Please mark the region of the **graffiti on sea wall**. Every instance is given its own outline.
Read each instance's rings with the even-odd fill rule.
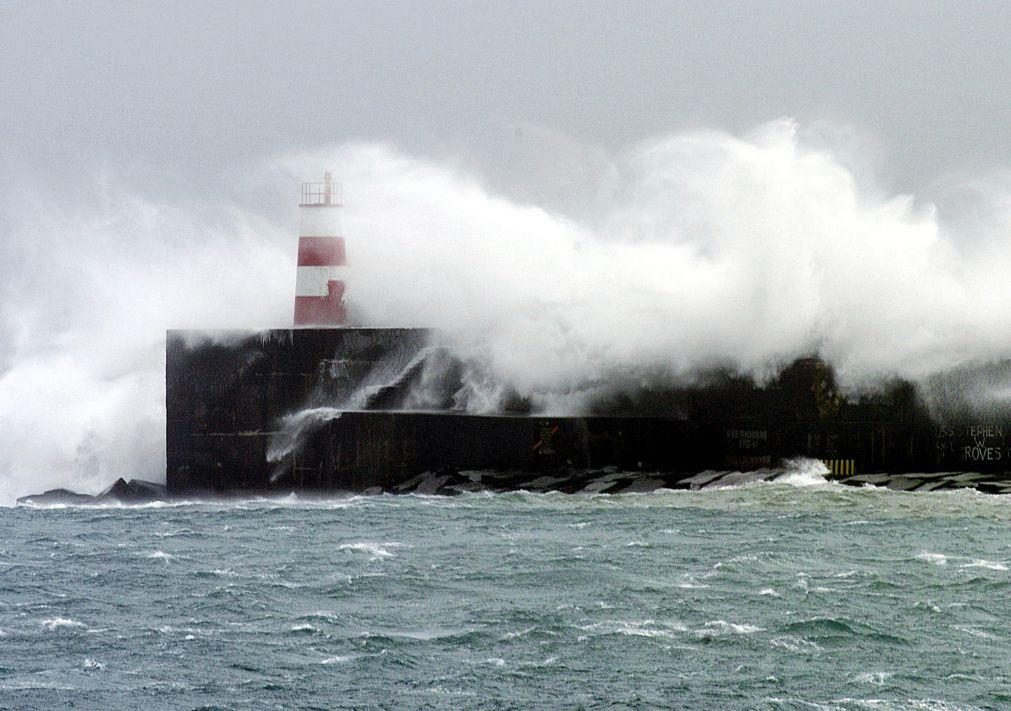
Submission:
[[[769,434],[767,429],[730,428],[726,430],[726,448],[727,452],[724,463],[729,468],[741,470],[751,470],[771,466],[771,457],[768,452],[769,444]]]
[[[768,431],[764,429],[735,429],[734,428],[726,430],[726,437],[729,448],[741,451],[753,452],[766,449],[768,442]]]
[[[1006,429],[1004,425],[995,423],[974,423],[960,426],[942,425],[937,428],[936,437],[937,454],[939,462],[961,463],[978,466],[982,465],[999,466],[1003,464],[1011,463],[1011,450],[1005,437]]]

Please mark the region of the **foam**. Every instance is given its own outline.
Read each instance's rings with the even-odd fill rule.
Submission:
[[[948,556],[940,553],[922,552],[916,556],[916,558],[935,565],[942,566],[947,564],[948,560]]]
[[[364,541],[348,544],[342,544],[338,546],[338,550],[344,550],[368,553],[371,561],[394,557],[394,553],[390,550],[402,546],[397,542],[382,542]]]
[[[48,619],[42,621],[42,626],[48,631],[56,631],[62,629],[66,629],[85,628],[84,624],[69,618],[57,617]]]

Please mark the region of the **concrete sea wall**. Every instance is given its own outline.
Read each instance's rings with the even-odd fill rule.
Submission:
[[[831,370],[817,359],[800,359],[761,388],[745,378],[716,371],[691,384],[609,394],[583,412],[549,417],[519,403],[508,412],[473,415],[460,410],[463,364],[429,330],[336,328],[232,332],[167,332],[167,483],[170,494],[263,492],[426,491],[449,493],[471,489],[545,488],[566,491],[694,487],[734,483],[728,477],[776,478],[780,461],[797,456],[823,460],[835,477],[850,483],[924,489],[964,486],[1003,491],[1011,458],[1010,431],[1003,421],[960,413],[947,419],[931,413],[911,383],[891,382],[861,397],[845,396],[837,390]]]

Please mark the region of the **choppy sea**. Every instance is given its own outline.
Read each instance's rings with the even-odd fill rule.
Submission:
[[[802,479],[792,483],[760,483],[730,489],[619,495],[471,494],[454,497],[377,496],[314,500],[295,498],[122,507],[0,508],[0,708],[417,708],[990,709],[1011,708],[1011,499],[972,492],[911,493],[849,488]]]

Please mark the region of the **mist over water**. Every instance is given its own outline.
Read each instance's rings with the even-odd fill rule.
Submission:
[[[460,166],[412,157],[379,143],[346,145],[264,160],[247,184],[287,204],[269,207],[238,198],[169,205],[141,196],[122,182],[103,180],[77,200],[55,200],[40,189],[7,199],[0,251],[0,502],[58,484],[93,491],[120,476],[162,479],[164,466],[164,329],[290,326],[295,271],[297,183],[332,169],[344,184],[350,299],[361,324],[443,328],[473,364],[471,409],[494,409],[505,383],[545,411],[566,411],[605,389],[687,377],[716,365],[764,378],[795,357],[818,352],[835,366],[845,387],[862,387],[892,375],[920,380],[947,369],[1011,356],[1011,291],[1005,286],[1011,270],[1011,183],[1005,174],[949,179],[945,212],[909,196],[883,196],[842,148],[806,140],[793,122],[781,119],[741,136],[706,130],[659,138],[596,161],[595,193],[583,206],[522,203],[499,194]]]
[[[119,476],[164,479],[165,417],[164,404],[165,328],[180,325],[208,328],[243,327],[283,323],[290,307],[289,284],[277,274],[293,274],[295,256],[275,224],[225,206],[209,213],[147,201],[121,186],[106,185],[93,203],[67,207],[65,199],[39,194],[16,205],[17,214],[2,242],[0,345],[0,503],[11,503],[16,496],[52,486],[68,486],[96,492]]]

